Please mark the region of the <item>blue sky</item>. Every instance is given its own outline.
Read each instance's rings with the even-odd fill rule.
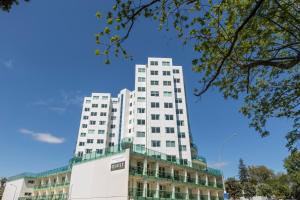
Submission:
[[[94,35],[103,26],[94,18],[97,10],[104,12],[111,7],[111,1],[99,0],[69,0],[33,1],[28,3],[22,3],[9,13],[0,12],[1,29],[0,34],[0,156],[0,176],[9,176],[26,171],[37,172],[65,165],[72,156],[75,145],[81,112],[81,105],[83,97],[89,95],[93,92],[112,92],[115,96],[121,88],[133,89],[134,83],[134,64],[145,64],[148,57],[172,57],[175,64],[184,66],[185,80],[192,133],[201,155],[205,156],[211,166],[222,168],[226,177],[237,175],[238,158],[243,158],[247,165],[265,165],[277,172],[283,171],[283,160],[288,154],[285,144],[284,136],[289,127],[289,122],[282,120],[272,120],[269,124],[272,135],[263,139],[252,129],[248,127],[248,120],[241,115],[238,111],[241,101],[224,100],[217,90],[211,90],[199,100],[193,95],[193,89],[198,86],[197,82],[198,76],[191,71],[191,60],[195,55],[189,46],[183,47],[180,41],[174,37],[172,33],[159,32],[156,24],[150,21],[138,23],[126,45],[130,53],[134,56],[134,60],[113,59],[111,66],[104,65],[102,59],[93,55],[96,48]],[[51,140],[52,144],[44,142]]]

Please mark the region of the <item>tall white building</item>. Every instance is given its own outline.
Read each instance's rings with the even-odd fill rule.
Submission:
[[[92,93],[91,97],[85,97],[74,157],[70,160],[68,165],[59,168],[38,173],[23,173],[9,178],[4,191],[3,200],[101,200],[105,199],[120,200],[151,200],[155,199],[174,200],[223,200],[223,179],[220,171],[207,167],[205,158],[198,156],[197,149],[192,142],[188,119],[182,66],[174,66],[171,58],[149,58],[147,65],[136,65],[135,88],[132,92],[126,89],[121,90],[117,97],[113,97],[108,93]]]
[[[86,97],[84,101],[76,149],[76,155],[81,156],[87,153],[95,152],[99,154],[103,154],[107,148],[116,147],[120,146],[123,139],[131,139],[134,145],[142,149],[145,148],[168,154],[170,160],[179,159],[184,163],[191,162],[190,136],[183,74],[182,67],[173,65],[171,58],[148,58],[147,64],[143,65],[136,65],[135,76],[135,89],[131,91],[124,89],[119,93],[118,97],[113,97],[108,93],[93,93],[91,97]]]

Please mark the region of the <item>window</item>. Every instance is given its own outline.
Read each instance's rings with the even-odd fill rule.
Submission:
[[[92,153],[92,149],[86,149],[86,154]]]
[[[186,151],[187,149],[186,150],[186,145],[180,145],[179,147],[179,151]]]
[[[138,68],[138,72],[143,73],[145,72],[145,68]]]
[[[165,116],[165,120],[174,120],[174,119],[173,115],[166,114]]]
[[[178,138],[185,138],[185,132],[181,132],[179,133],[178,134]]]
[[[91,116],[97,116],[97,112],[91,112]]]
[[[105,132],[105,130],[98,130],[98,134],[104,134]]]
[[[88,104],[91,103],[91,100],[86,100],[87,105]]]
[[[139,119],[137,121],[138,126],[139,125],[145,125],[145,120]]]
[[[136,132],[136,137],[145,137],[145,132],[139,131]]]
[[[169,102],[165,103],[164,104],[164,108],[173,108],[173,104],[171,103],[167,103]]]
[[[158,98],[159,94],[159,91],[151,91],[151,96],[157,96]]]
[[[96,125],[96,121],[90,121],[90,125]]]
[[[83,116],[83,120],[84,118],[85,120],[89,118],[88,116]]]
[[[175,147],[175,141],[168,141],[167,139],[166,143],[166,147]]]
[[[104,140],[102,139],[97,139],[97,144],[103,144],[104,142]]]
[[[33,194],[30,192],[25,192],[24,195],[27,196],[31,196]],[[29,181],[28,182],[29,184]],[[33,182],[34,184],[34,181]]]
[[[88,134],[94,134],[95,132],[95,130],[93,129],[89,129],[88,132]]]
[[[176,155],[167,155],[167,161],[171,161],[176,162]],[[174,172],[175,172],[175,171],[174,170]]]
[[[160,147],[160,141],[156,140],[152,140],[151,142],[151,146],[154,147]]]
[[[175,131],[174,127],[165,127],[165,132],[168,133],[174,133]]]
[[[175,88],[175,93],[181,93],[181,88]]]
[[[111,120],[116,120],[116,116],[111,116]]]
[[[97,108],[98,106],[98,104],[92,104],[92,108]]]
[[[163,71],[163,76],[170,76],[171,75],[170,71]]]
[[[159,81],[151,80],[150,84],[153,85],[159,85]]]
[[[99,125],[105,125],[106,123],[106,121],[99,121]]]
[[[34,180],[28,180],[27,183],[32,184],[34,184]],[[30,194],[31,194],[31,193],[30,192]]]
[[[182,99],[180,98],[176,98],[175,101],[177,103],[182,103]]]
[[[177,120],[177,125],[180,126],[184,126],[184,121],[182,120]]]
[[[163,85],[166,86],[171,86],[171,81],[163,81]]]
[[[114,146],[114,142],[109,142],[109,147],[113,147]]]
[[[101,104],[101,108],[107,108],[107,104]]]
[[[100,116],[107,116],[107,113],[105,112],[100,112]]]
[[[164,95],[165,97],[169,97],[172,96],[172,92],[168,91],[164,91]]]
[[[85,108],[84,111],[90,111],[90,108]]]
[[[175,74],[179,74],[179,70],[177,69],[173,69],[173,73]]]
[[[145,145],[141,144],[136,144],[136,148],[137,150],[141,150],[141,151],[145,150]]]
[[[93,143],[93,139],[87,139],[87,142],[88,144]]]
[[[96,149],[96,154],[103,154],[103,149]]]
[[[158,61],[150,61],[150,65],[158,66],[156,65],[158,65]]]
[[[179,78],[175,78],[174,81],[176,83],[180,83],[180,79]]]
[[[80,135],[81,137],[85,137],[86,135],[86,133],[85,132],[81,132]]]
[[[115,137],[115,133],[109,133],[109,137]]]
[[[83,152],[81,151],[80,151],[77,153],[78,157],[82,157],[83,156]]]
[[[145,87],[138,87],[138,92],[145,92]]]
[[[138,82],[145,82],[145,77],[138,77]]]
[[[107,100],[108,98],[108,96],[102,96],[102,100]]]
[[[84,146],[86,144],[83,142],[79,142],[79,146]]]
[[[183,114],[183,109],[176,109],[176,114]]]
[[[111,124],[110,127],[112,129],[114,129],[116,127],[115,124]]]
[[[145,108],[137,108],[137,113],[145,113]]]
[[[162,66],[170,66],[170,62],[168,61],[162,61]]]
[[[151,108],[159,108],[159,102],[151,102]]]
[[[87,128],[87,124],[82,124],[82,128]]]
[[[160,116],[159,114],[151,114],[151,120],[159,120]]]
[[[160,133],[160,127],[151,127],[151,132],[154,133]]]
[[[94,101],[95,100],[98,100],[99,98],[99,96],[93,96]]]
[[[158,71],[152,70],[150,72],[151,75],[158,75]]]
[[[112,108],[112,112],[117,112],[117,109],[116,108]]]
[[[138,97],[137,100],[139,102],[144,102],[145,101],[145,97]]]

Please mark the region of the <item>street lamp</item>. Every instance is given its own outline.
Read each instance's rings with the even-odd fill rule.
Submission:
[[[15,199],[15,195],[17,190],[17,186],[13,184],[10,184],[10,185],[15,187],[14,196],[13,195],[13,200]]]
[[[239,133],[235,133],[231,135],[225,139],[224,140],[221,146],[219,153],[219,162],[220,162],[222,161],[223,151],[225,144],[229,141],[234,137],[238,135],[239,135]],[[224,177],[223,172],[222,174],[222,178],[223,186],[224,194],[228,193],[226,191]],[[221,166],[219,168],[221,171]]]

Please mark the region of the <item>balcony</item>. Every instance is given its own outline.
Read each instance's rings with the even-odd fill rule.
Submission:
[[[35,190],[39,190],[52,188],[63,187],[67,186],[71,183],[69,182],[62,182],[64,183],[59,183],[47,184],[35,186],[34,187]]]
[[[173,180],[172,175],[171,173],[163,172],[159,172],[158,176],[159,178]]]
[[[18,200],[67,200],[68,198],[68,194],[56,194],[54,195],[49,195],[39,196],[23,197],[19,197]]]
[[[186,195],[188,194],[185,193],[175,192],[175,199],[186,199]]]
[[[200,199],[203,200],[208,200],[208,195],[200,195]]]
[[[159,193],[159,198],[162,198],[171,199],[172,195],[172,193],[173,192],[169,191],[160,190]]]

